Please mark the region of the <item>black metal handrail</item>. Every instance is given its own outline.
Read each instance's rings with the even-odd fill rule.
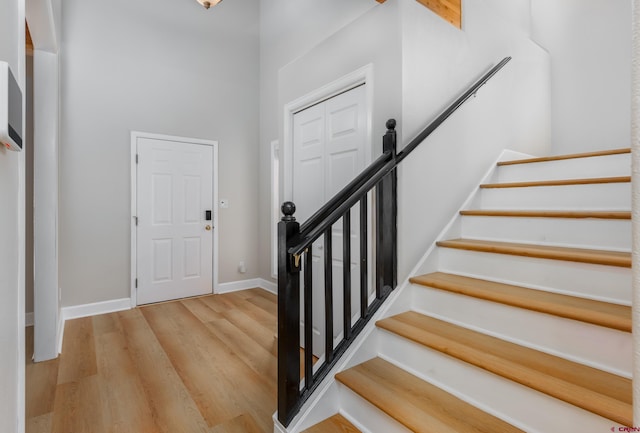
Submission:
[[[365,182],[360,184],[356,189],[351,190],[351,194],[345,199],[340,202],[338,206],[325,214],[323,219],[314,226],[307,226],[307,232],[303,232],[304,223],[302,226],[301,224],[299,242],[294,246],[290,247],[288,251],[290,254],[297,255],[301,253],[313,243],[326,229],[334,224],[343,216],[346,211],[352,207],[366,194],[386,175],[397,166],[395,158],[389,151],[382,156],[390,159],[375,172],[371,174]],[[395,129],[395,122],[392,118],[393,126]]]
[[[471,97],[475,95],[479,89],[483,86],[513,58],[509,56],[502,59],[499,63],[494,66],[472,85],[459,97],[452,103],[439,115],[421,132],[398,153],[397,158],[398,164],[405,158],[449,117]]]
[[[310,217],[305,222],[301,224],[300,231],[303,236],[306,236],[310,230],[316,226],[332,213],[335,208],[341,205],[344,201],[350,197],[372,176],[379,172],[391,159],[392,157],[390,152],[383,152],[383,154],[378,158],[343,188],[315,213]]]
[[[512,57],[506,57],[474,83],[439,115],[400,152],[396,152],[396,122],[392,119],[386,122],[387,131],[383,138],[383,154],[301,225],[295,220],[295,205],[291,202],[284,203],[282,209],[284,216],[278,226],[278,419],[286,428],[300,410],[302,404],[307,400],[397,285],[397,166],[405,158],[492,77],[510,61]],[[324,236],[324,351],[317,367],[313,363],[313,284],[312,245]],[[342,339],[336,344],[334,340],[334,323],[333,306],[334,286],[333,270],[335,259],[333,255],[333,226],[342,219],[342,301]],[[359,204],[359,317],[352,312],[351,241],[351,212]],[[369,300],[368,258],[371,252],[368,244],[369,200],[370,192],[375,192],[375,299]],[[301,296],[300,277],[303,273],[303,293],[305,301],[301,320],[300,302]],[[303,363],[305,381],[301,385],[301,348],[304,348]],[[302,346],[300,330],[301,325],[304,329]]]

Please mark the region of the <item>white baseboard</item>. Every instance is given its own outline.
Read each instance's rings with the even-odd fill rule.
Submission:
[[[130,298],[118,299],[88,304],[65,307],[61,308],[61,314],[64,321],[79,318],[114,312],[128,310],[131,308],[131,302]]]
[[[278,292],[276,283],[263,279],[259,279],[260,281],[260,287],[265,290],[277,296]]]
[[[33,312],[29,312],[25,314],[25,327],[35,326],[34,325],[34,314]]]
[[[254,288],[261,288],[277,295],[277,288],[276,284],[261,278],[256,278],[252,279],[223,283],[219,284],[216,294],[221,294],[234,292]]]
[[[256,278],[255,279],[251,279],[229,282],[224,283],[220,283],[217,290],[215,294],[221,294],[234,292],[248,289],[260,287],[260,279]]]

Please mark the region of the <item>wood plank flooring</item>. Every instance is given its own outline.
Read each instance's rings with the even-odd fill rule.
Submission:
[[[272,433],[273,427],[272,416],[276,408],[276,318],[277,302],[275,296],[261,289],[252,289],[234,293],[193,298],[143,307],[121,312],[66,321],[63,351],[58,359],[35,364],[30,361],[33,343],[33,328],[27,329],[27,400],[26,407],[27,433]]]

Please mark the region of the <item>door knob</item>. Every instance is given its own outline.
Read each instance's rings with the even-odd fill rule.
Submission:
[[[212,229],[211,225],[206,225],[205,228],[205,230],[210,231]]]

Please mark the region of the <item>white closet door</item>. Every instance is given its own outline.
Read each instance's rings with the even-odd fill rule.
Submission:
[[[365,168],[367,127],[365,86],[360,86],[309,108],[294,115],[293,200],[297,207],[296,218],[302,223],[339,191]],[[325,345],[324,264],[324,241],[321,237],[312,247],[313,303],[313,328],[314,332],[313,353],[319,357],[324,353]],[[343,261],[342,240],[344,235],[342,221],[332,226],[332,241],[333,245],[332,266],[333,279],[334,339],[343,331]],[[358,313],[359,308],[359,205],[352,209],[350,234],[351,243],[352,316]]]

